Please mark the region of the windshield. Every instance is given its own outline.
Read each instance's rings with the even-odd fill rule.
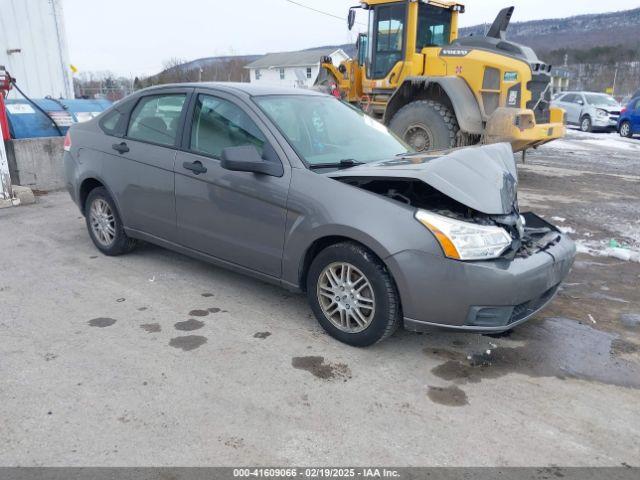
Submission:
[[[588,104],[593,105],[610,106],[614,107],[619,105],[617,101],[612,97],[608,95],[604,94],[585,94],[585,97]]]
[[[365,114],[329,96],[289,95],[272,95],[253,98],[259,107],[269,116],[296,151],[309,166],[329,164],[339,166],[341,162],[367,163],[391,158],[409,151],[409,147],[404,144],[383,125]]]

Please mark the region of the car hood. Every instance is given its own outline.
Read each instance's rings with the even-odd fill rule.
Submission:
[[[489,215],[506,215],[512,213],[517,204],[517,169],[511,145],[507,143],[497,144],[454,150],[447,154],[439,153],[403,157],[366,164],[327,174],[333,178],[411,178],[422,181],[443,194],[470,208]]]

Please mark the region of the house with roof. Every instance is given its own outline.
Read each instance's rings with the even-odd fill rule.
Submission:
[[[333,62],[337,66],[349,57],[342,49],[334,47],[290,52],[270,53],[245,66],[250,72],[250,83],[262,83],[269,86],[276,86],[306,88],[312,87],[318,76],[320,69],[320,61],[322,57],[330,56]]]

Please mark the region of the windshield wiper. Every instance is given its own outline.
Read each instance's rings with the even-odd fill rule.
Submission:
[[[362,162],[352,159],[344,159],[339,162],[333,163],[326,163],[312,164],[308,167],[313,170],[315,169],[328,168],[349,168],[360,165],[362,165],[366,162]]]

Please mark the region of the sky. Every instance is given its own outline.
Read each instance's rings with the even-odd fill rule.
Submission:
[[[162,70],[163,63],[171,59],[193,60],[204,57],[239,54],[262,54],[270,52],[295,50],[325,45],[341,44],[355,41],[355,34],[347,30],[345,18],[349,7],[357,4],[359,0],[294,0],[297,2],[333,15],[337,18],[312,11],[285,0],[88,0],[62,0],[71,62],[80,72],[97,71],[110,71],[126,77],[154,74]],[[523,21],[630,9],[640,6],[640,0],[617,0],[612,4],[598,0],[465,0],[466,13],[462,15],[460,25],[465,26],[492,22],[500,8],[511,5],[516,7],[512,21]],[[357,20],[359,24],[366,24],[366,15],[362,11]],[[357,25],[354,31],[365,26]]]

